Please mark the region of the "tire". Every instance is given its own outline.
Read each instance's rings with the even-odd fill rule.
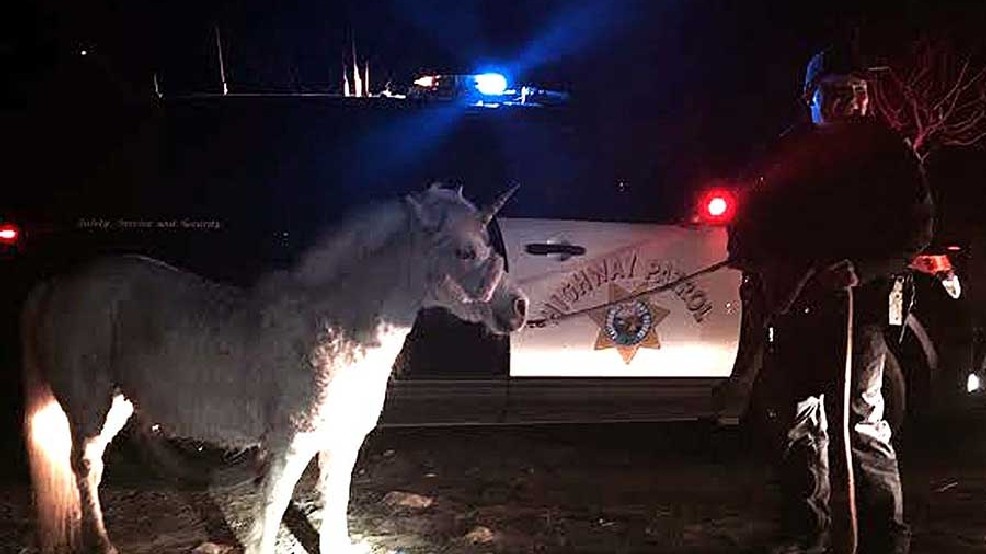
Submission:
[[[883,395],[885,403],[885,411],[884,418],[890,425],[893,435],[898,435],[903,425],[906,414],[907,393],[905,381],[902,369],[896,355],[888,349],[883,376]]]

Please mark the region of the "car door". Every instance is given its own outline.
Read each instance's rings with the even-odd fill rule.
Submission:
[[[730,375],[738,349],[740,332],[739,271],[726,269],[686,280],[664,291],[646,292],[725,259],[727,238],[725,227],[688,224],[693,195],[682,190],[671,194],[640,176],[647,172],[621,166],[620,157],[597,140],[594,132],[583,128],[554,130],[550,121],[540,121],[536,132],[525,128],[521,136],[548,135],[509,158],[510,178],[522,186],[499,219],[512,275],[531,298],[530,323],[511,337],[508,421],[660,420],[702,417],[712,413],[710,387]]]
[[[738,302],[740,272],[726,269],[685,281],[677,286],[621,302],[625,298],[667,284],[725,258],[726,236],[722,227],[707,227],[530,218],[500,218],[505,243],[512,268],[511,273],[531,298],[531,323],[513,337],[510,372],[511,377],[729,377],[738,346],[740,312]],[[582,315],[566,317],[576,311]]]

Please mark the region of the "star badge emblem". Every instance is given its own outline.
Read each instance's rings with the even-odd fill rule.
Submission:
[[[594,346],[596,350],[615,348],[628,366],[640,348],[659,349],[661,345],[656,330],[657,325],[670,314],[670,310],[649,302],[647,296],[598,308],[588,313],[589,317],[601,327]],[[609,293],[609,302],[617,302],[634,294],[615,284],[610,284]]]

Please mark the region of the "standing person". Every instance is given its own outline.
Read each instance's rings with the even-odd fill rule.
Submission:
[[[770,381],[776,417],[784,431],[780,469],[785,508],[782,520],[783,536],[772,552],[831,552],[830,455],[839,452],[842,429],[843,376],[846,370],[847,316],[852,316],[849,432],[858,521],[859,553],[908,553],[910,532],[903,519],[901,483],[889,425],[885,419],[882,380],[887,353],[886,330],[904,319],[900,292],[906,287],[908,262],[932,240],[933,205],[916,158],[899,136],[870,118],[866,75],[845,48],[833,47],[814,55],[807,68],[804,92],[812,123],[786,134],[769,157],[758,180],[741,199],[740,210],[730,229],[729,252],[734,265],[757,278],[766,316],[764,380]]]

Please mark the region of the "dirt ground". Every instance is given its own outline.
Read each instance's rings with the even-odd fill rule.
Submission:
[[[690,424],[664,425],[608,425],[437,429],[382,429],[373,433],[363,450],[354,478],[350,516],[351,534],[376,553],[703,553],[750,552],[772,532],[778,491],[762,458],[751,454],[750,444],[737,432]],[[247,525],[247,510],[253,494],[252,483],[238,483],[248,475],[243,458],[198,464],[213,469],[209,485],[195,485],[154,475],[125,440],[111,449],[102,495],[109,532],[122,553],[240,552],[237,539]],[[904,437],[902,471],[906,484],[907,513],[914,532],[913,552],[935,554],[986,552],[986,425],[965,421],[952,438],[938,431]],[[278,546],[279,554],[317,552],[315,529],[320,513],[314,491],[314,464],[296,489],[294,505],[285,517]],[[0,553],[33,554],[28,488],[22,479],[8,479],[0,488]]]

